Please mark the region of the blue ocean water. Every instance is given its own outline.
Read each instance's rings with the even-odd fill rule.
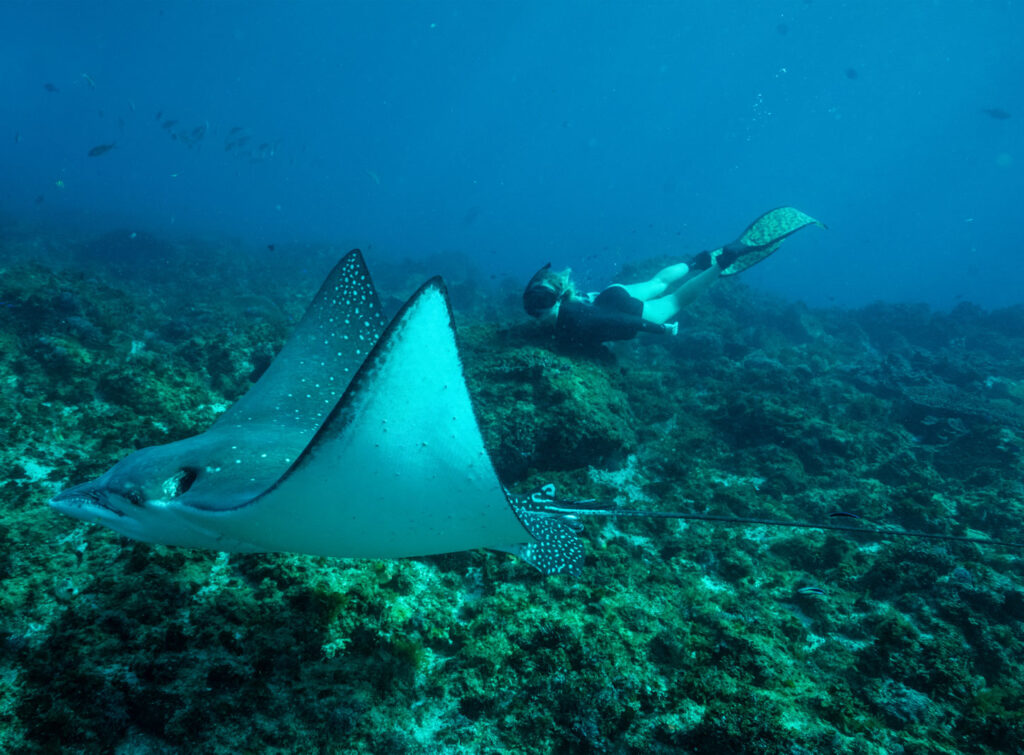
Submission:
[[[1014,2],[389,2],[0,2],[0,520],[0,752],[526,752],[1020,753],[1024,729],[1024,306],[1013,202],[1021,195],[1021,4]],[[830,225],[796,232],[771,256],[682,313],[677,334],[647,333],[609,347],[563,341],[522,311],[522,284],[544,262],[571,267],[584,291],[729,242],[766,209],[793,206]],[[550,503],[549,486],[582,509],[563,521],[564,507],[515,511],[517,522],[533,521],[549,549],[511,548],[556,575],[536,573],[526,559],[478,548],[438,554],[441,545],[495,545],[472,526],[483,502]],[[378,340],[369,310],[393,313],[412,300]],[[368,275],[352,253],[314,297],[329,268],[354,246],[365,250]],[[383,558],[389,534],[403,526],[405,558]],[[232,404],[247,417],[202,438]],[[282,486],[297,491],[284,516],[259,507],[283,499]],[[471,522],[459,543],[438,536],[461,519]],[[770,216],[776,230],[807,218],[787,211]],[[451,300],[435,286],[411,292],[443,271]]]
[[[525,278],[543,262],[572,266],[585,285],[600,286],[626,262],[661,255],[686,256],[733,239],[756,215],[777,205],[795,205],[830,224],[829,234],[800,234],[770,261],[745,275],[748,282],[815,305],[860,305],[875,300],[922,301],[943,309],[966,299],[990,308],[1020,302],[1024,284],[1015,224],[1024,160],[1024,58],[1019,43],[1024,7],[1014,2],[834,2],[796,0],[772,3],[518,3],[19,2],[0,4],[0,129],[0,211],[41,224],[102,231],[117,227],[237,238],[254,247],[314,240],[373,248],[378,257],[417,257],[451,250],[470,255],[491,275]],[[115,146],[91,157],[94,146]]]

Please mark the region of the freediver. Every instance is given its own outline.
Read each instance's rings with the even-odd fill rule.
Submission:
[[[781,207],[761,215],[734,241],[716,250],[699,252],[690,262],[676,263],[661,270],[649,280],[630,284],[612,284],[601,291],[584,294],[577,293],[570,277],[571,269],[555,272],[548,263],[534,274],[523,293],[524,308],[529,315],[553,326],[557,341],[578,346],[593,346],[603,342],[633,339],[639,331],[667,336],[678,334],[678,314],[722,276],[734,275],[761,261],[777,250],[785,238],[808,225],[827,226],[793,207]]]

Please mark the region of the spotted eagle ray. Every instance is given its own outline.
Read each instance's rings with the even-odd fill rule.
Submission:
[[[540,510],[540,494],[521,498],[508,493],[500,483],[482,438],[464,378],[448,296],[441,278],[432,278],[415,293],[388,326],[361,252],[353,250],[335,266],[288,341],[260,379],[205,432],[190,438],[133,452],[97,479],[59,493],[50,504],[59,511],[84,521],[99,523],[140,541],[234,552],[290,552],[332,556],[385,558],[426,555],[487,547],[516,553],[546,573],[579,571],[583,553],[572,520]]]
[[[388,325],[360,250],[352,250],[334,267],[291,336],[261,378],[204,433],[168,444],[141,449],[124,458],[96,480],[64,490],[49,502],[56,510],[86,522],[99,523],[138,541],[232,552],[286,552],[353,558],[397,558],[488,548],[514,553],[546,574],[579,573],[583,564],[580,516],[651,517],[836,530],[1018,546],[987,539],[835,525],[674,512],[619,510],[597,502],[557,500],[551,485],[528,495],[513,495],[501,484],[483,441],[462,368],[451,305],[441,278],[427,280]]]

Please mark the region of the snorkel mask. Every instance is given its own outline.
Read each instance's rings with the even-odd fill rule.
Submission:
[[[565,290],[561,275],[550,272],[551,263],[549,262],[536,272],[530,280],[523,294],[523,303],[525,311],[532,317],[540,317],[553,308],[562,297]]]

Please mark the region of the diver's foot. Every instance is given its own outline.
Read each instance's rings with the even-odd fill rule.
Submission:
[[[710,252],[706,250],[697,254],[689,264],[690,269],[697,272],[701,272],[710,268],[713,262]]]
[[[717,256],[715,261],[718,267],[723,271],[729,268],[738,259],[745,254],[755,250],[758,247],[748,246],[739,241],[735,241],[723,247],[721,253]]]

